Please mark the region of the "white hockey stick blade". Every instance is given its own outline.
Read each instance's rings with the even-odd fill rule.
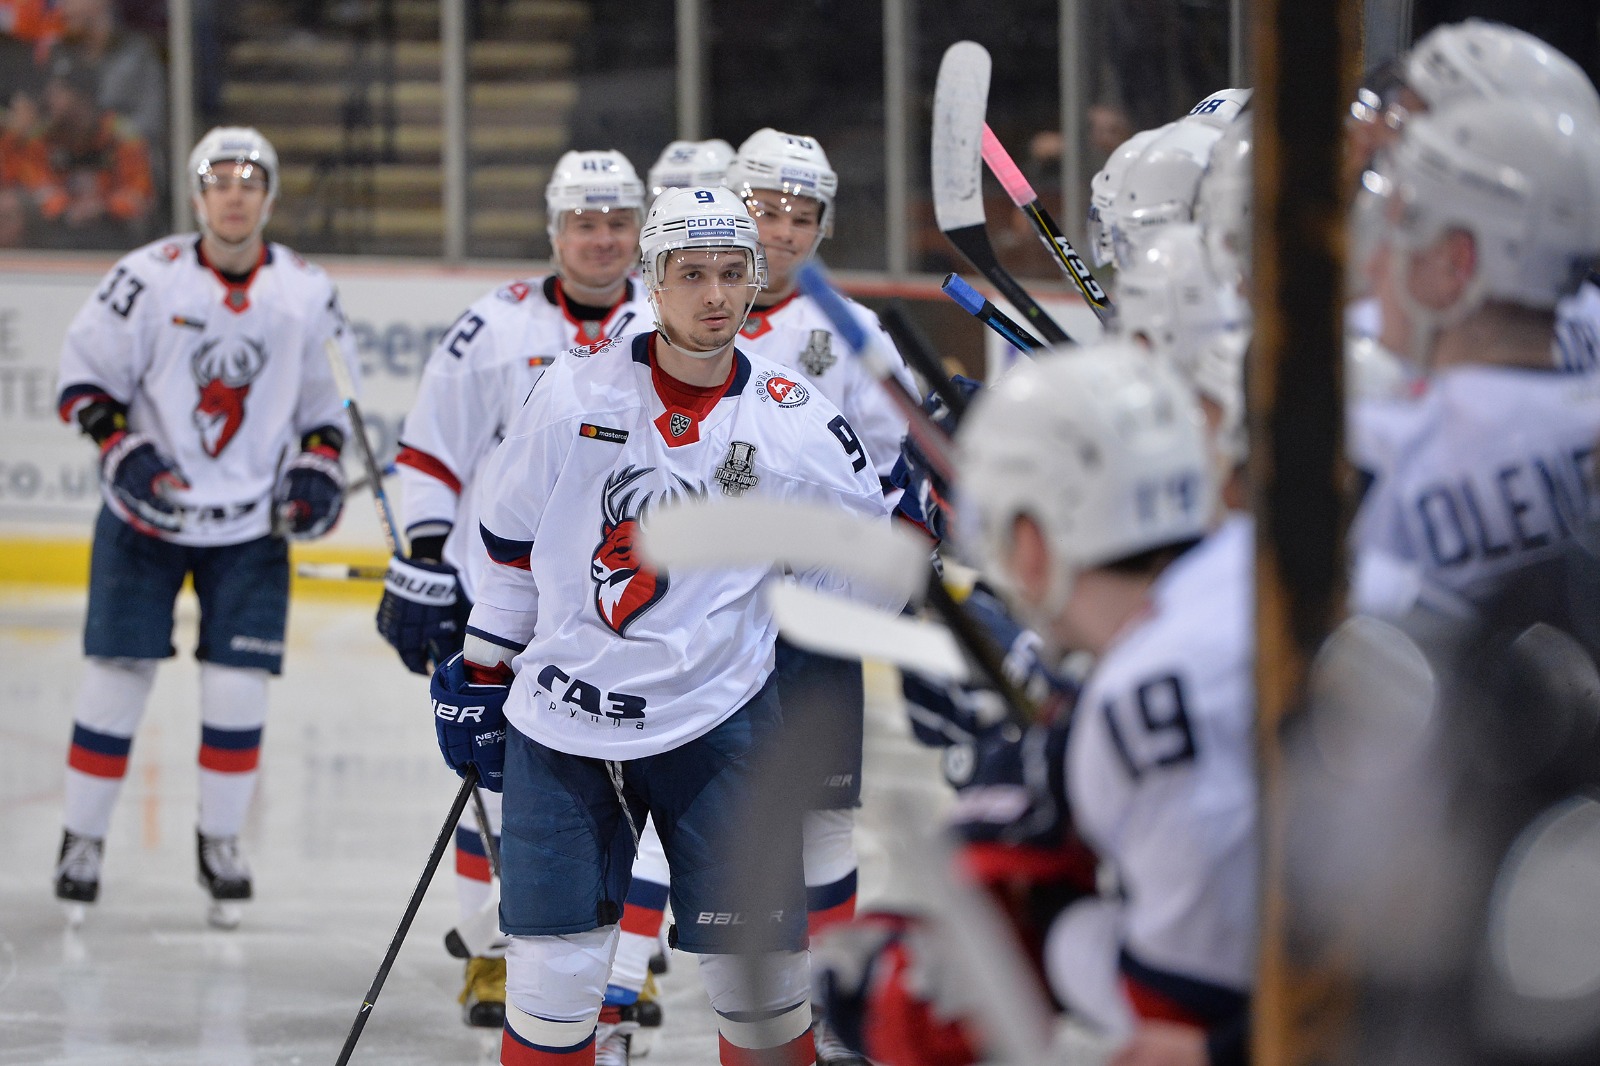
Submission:
[[[931,175],[934,206],[938,227],[943,232],[986,223],[982,191],[982,146],[991,70],[991,57],[984,47],[972,41],[960,41],[947,48],[938,71],[935,91],[931,145]]]
[[[776,582],[767,589],[768,602],[781,632],[790,642],[803,649],[839,657],[881,660],[929,677],[963,683],[971,679],[967,661],[951,632],[941,624],[904,617],[786,582]]]
[[[640,528],[639,549],[652,564],[668,568],[728,568],[763,565],[786,565],[792,568],[821,567],[867,584],[902,602],[919,599],[926,587],[930,561],[930,542],[900,525],[871,519],[836,507],[753,498],[747,499],[718,499],[712,504],[689,503],[663,506],[649,515]]]

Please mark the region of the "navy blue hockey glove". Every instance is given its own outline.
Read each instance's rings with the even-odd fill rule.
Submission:
[[[902,441],[901,453],[888,479],[894,486],[905,490],[896,511],[924,528],[938,541],[943,542],[946,532],[945,513],[949,487],[945,480],[937,474],[911,434],[907,434]],[[954,413],[935,392],[931,392],[921,406],[936,425],[953,437],[958,421]],[[962,395],[969,397],[983,387],[982,383],[962,375],[955,375],[951,382]]]
[[[114,512],[142,532],[152,535],[178,531],[184,522],[180,509],[167,498],[171,491],[189,488],[189,484],[173,460],[162,452],[151,438],[141,433],[119,431],[105,440],[101,453],[101,476]]]
[[[464,635],[461,620],[460,589],[455,569],[441,562],[406,560],[396,556],[391,559],[385,579],[385,589],[376,614],[377,631],[399,654],[405,666],[413,673],[425,674],[463,648]]]
[[[503,787],[506,729],[504,705],[509,692],[509,685],[479,684],[469,681],[463,656],[458,652],[445,661],[434,673],[430,687],[438,742],[446,763],[462,777],[468,766],[476,766],[481,784],[497,794]]]
[[[337,450],[325,446],[320,446],[301,452],[287,465],[274,493],[275,512],[283,534],[292,539],[312,539],[324,535],[334,526],[341,514],[345,492],[345,481]]]

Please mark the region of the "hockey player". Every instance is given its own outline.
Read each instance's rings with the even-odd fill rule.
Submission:
[[[405,420],[397,462],[402,486],[400,522],[410,546],[409,557],[392,559],[377,617],[378,630],[414,672],[425,673],[461,649],[464,624],[487,562],[476,548],[480,470],[534,383],[560,351],[648,329],[651,311],[634,276],[645,197],[632,165],[617,151],[572,151],[560,158],[545,193],[554,272],[511,282],[480,298],[460,316],[428,359],[414,407]],[[491,876],[474,809],[469,807],[456,832],[457,894],[464,924],[495,901]],[[468,959],[461,1001],[467,1024],[498,1029],[503,1024],[504,959],[482,955]],[[492,821],[499,822],[499,796],[489,794],[485,806]],[[630,916],[629,928],[651,924],[648,914]],[[664,861],[657,846],[645,850],[656,859],[664,883]],[[650,954],[637,964],[640,987]],[[652,910],[655,927],[662,921],[659,902]]]
[[[958,533],[980,560],[985,575],[1058,656],[1076,650],[1096,658],[1065,732],[1064,755],[1039,774],[1038,795],[1021,813],[1064,812],[1116,881],[1116,924],[1102,923],[1089,938],[1068,908],[1045,943],[1050,988],[1076,1015],[1094,1018],[1122,1043],[1110,1061],[1118,1066],[1243,1062],[1247,1011],[1254,964],[1256,857],[1251,690],[1251,533],[1248,517],[1230,517],[1208,534],[1213,517],[1213,473],[1203,440],[1203,420],[1189,388],[1125,339],[1057,351],[1021,366],[979,396],[958,432]],[[834,966],[827,979],[856,986],[866,1053],[885,1065],[972,1062],[967,1035],[930,1007],[941,998],[971,1002],[965,968],[923,955],[914,935],[870,940],[864,981]],[[1023,753],[1063,751],[1060,727],[1030,727],[1021,744]]]
[[[674,140],[666,146],[648,172],[648,184],[651,198],[657,197],[668,188],[691,187],[714,187],[722,184],[728,166],[734,156],[734,150],[729,143],[719,138],[699,141]]]
[[[779,362],[834,403],[855,429],[891,503],[900,494],[889,482],[907,423],[812,298],[798,291],[798,273],[834,228],[838,177],[815,138],[763,128],[746,139],[727,169],[725,184],[743,198],[754,220],[767,258],[768,278],[741,333],[741,349]],[[780,697],[797,738],[796,748],[810,753],[806,772],[815,782],[805,825],[805,874],[812,936],[854,915],[858,861],[853,839],[854,809],[860,802],[864,693],[861,662],[803,651],[781,639],[778,644]],[[820,1063],[847,1066],[860,1061],[835,1042],[819,1021],[818,1054]],[[877,334],[885,351],[895,352],[874,313],[852,302],[847,305],[866,330]],[[915,383],[902,362],[896,369],[903,384],[915,394]]]
[[[723,189],[678,189],[656,200],[641,235],[644,274],[657,328],[586,356],[559,359],[541,379],[482,474],[481,535],[489,560],[469,622],[464,655],[441,666],[434,679],[435,720],[447,760],[460,771],[471,761],[490,784],[506,783],[502,928],[510,937],[503,1064],[588,1062],[619,1033],[620,1011],[601,1006],[637,828],[647,813],[655,819],[673,871],[671,890],[680,949],[695,952],[718,1019],[723,1063],[811,1063],[798,830],[771,826],[762,847],[765,889],[751,896],[745,856],[731,846],[731,823],[757,808],[755,760],[781,726],[773,685],[774,625],[760,590],[765,570],[660,573],[635,555],[635,530],[649,510],[675,500],[713,507],[721,496],[755,495],[825,503],[888,520],[882,493],[858,436],[832,404],[771,362],[735,350],[738,332],[765,276],[756,228],[736,196]],[[802,572],[805,583],[848,588],[826,574]]]
[[[261,236],[279,191],[280,169],[272,145],[252,128],[224,127],[207,132],[188,157],[188,177],[201,232],[171,236],[123,257],[72,321],[64,343],[59,380],[61,417],[78,425],[99,447],[103,500],[94,534],[85,635],[87,662],[76,705],[66,780],[65,828],[55,886],[57,897],[82,906],[97,899],[104,839],[159,660],[171,656],[174,601],[186,578],[192,578],[200,608],[200,796],[197,841],[200,880],[212,900],[212,924],[237,925],[240,902],[252,896],[251,876],[238,839],[255,788],[269,678],[281,670],[289,583],[287,539],[326,534],[340,516],[345,485],[339,462],[345,421],[325,346],[336,341],[354,376],[357,362],[332,285],[324,272]]]
[[[1382,317],[1383,343],[1428,375],[1421,397],[1360,405],[1352,421],[1352,457],[1372,482],[1352,531],[1359,558],[1396,560],[1414,569],[1422,583],[1446,590],[1468,604],[1483,600],[1519,570],[1553,555],[1595,511],[1593,455],[1600,432],[1600,396],[1592,376],[1554,373],[1551,351],[1557,302],[1573,292],[1600,246],[1600,129],[1563,111],[1524,100],[1468,100],[1410,119],[1399,142],[1378,170],[1383,211],[1370,270]],[[1371,607],[1375,591],[1358,582],[1358,598]]]

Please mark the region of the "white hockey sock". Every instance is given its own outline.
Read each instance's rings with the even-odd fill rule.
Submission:
[[[621,934],[606,993],[607,1004],[626,1005],[636,1001],[647,979],[649,960],[660,948],[660,933],[668,898],[669,866],[652,817],[643,827],[631,873],[631,881],[620,922]]]
[[[111,659],[91,657],[87,660],[77,696],[65,784],[64,827],[75,834],[102,839],[107,835],[111,815],[126,773],[132,740],[145,710],[157,666],[155,659]]]
[[[807,811],[803,819],[803,853],[804,876],[807,894],[808,932],[813,938],[832,925],[848,920],[855,915],[858,859],[853,840],[854,810],[846,809]]]
[[[200,785],[199,796],[199,831],[206,836],[235,837],[242,828],[257,781],[262,729],[266,715],[268,671],[260,669],[233,667],[203,661],[200,674],[201,741],[198,756]]]
[[[701,979],[718,1019],[722,1066],[750,1066],[757,1063],[796,1064],[813,1062],[812,1019],[808,1001],[809,965],[806,952],[773,952],[750,956],[704,955],[699,957]]]
[[[492,872],[479,830],[475,804],[469,802],[457,825],[455,836],[455,865],[457,898],[462,922],[472,919],[485,904],[492,894]],[[498,847],[501,804],[501,794],[480,789],[493,833]]]

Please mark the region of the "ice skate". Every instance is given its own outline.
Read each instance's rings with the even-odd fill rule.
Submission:
[[[218,929],[234,929],[242,922],[242,901],[251,899],[253,894],[250,870],[240,848],[237,836],[209,837],[197,832],[198,881],[211,895],[212,900],[207,913],[207,923]]]
[[[601,1013],[595,1036],[595,1066],[626,1066],[630,1062],[633,1040],[639,1029],[639,1025],[627,1007],[604,1007]]]
[[[663,1021],[663,1012],[659,997],[659,988],[652,972],[647,977],[636,1002],[622,1009],[624,1018],[636,1022],[639,1028],[632,1036],[630,1042],[630,1052],[634,1058],[645,1058],[651,1050],[656,1034]]]
[[[870,1061],[865,1057],[849,1049],[820,1015],[814,1019],[813,1027],[816,1055],[815,1060],[816,1066],[871,1066]]]
[[[476,1028],[498,1029],[504,1026],[506,965],[504,958],[473,957],[467,961],[465,969],[465,985],[457,1000],[463,1006],[463,1020],[469,1026]]]
[[[63,902],[67,923],[74,928],[80,927],[86,918],[88,906],[97,900],[103,852],[103,840],[82,836],[64,830],[56,871],[55,894]]]

